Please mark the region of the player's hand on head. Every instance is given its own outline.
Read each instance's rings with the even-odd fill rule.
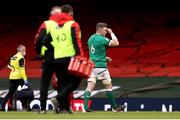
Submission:
[[[110,35],[112,32],[113,31],[109,28],[107,28],[107,31]]]
[[[111,62],[113,60],[109,57],[106,57],[107,62]]]

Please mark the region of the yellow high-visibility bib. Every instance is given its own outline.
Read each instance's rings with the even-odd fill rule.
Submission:
[[[62,27],[59,27],[57,23],[54,21],[50,20],[45,22],[46,26],[47,35],[49,33],[50,33],[52,38],[52,42],[51,43],[54,48],[54,58],[56,59],[60,58],[71,57],[75,55],[75,50],[73,44],[71,32],[71,25],[76,21],[69,21],[65,23]]]
[[[9,77],[10,80],[14,80],[19,79],[27,80],[27,77],[25,71],[25,62],[23,66],[20,66],[19,64],[19,60],[24,59],[24,57],[19,53],[18,53],[12,57],[11,58],[10,63],[11,71]]]

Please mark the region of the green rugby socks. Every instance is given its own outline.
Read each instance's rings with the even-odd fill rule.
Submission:
[[[84,95],[84,109],[87,110],[88,108],[88,102],[90,98],[91,94],[92,93],[87,90],[85,90]]]

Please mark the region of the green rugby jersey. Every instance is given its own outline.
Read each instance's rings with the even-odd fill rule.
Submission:
[[[88,40],[88,45],[90,58],[94,63],[96,68],[105,68],[107,67],[106,54],[106,50],[108,45],[110,41],[110,39],[106,38],[106,37],[99,34],[95,34],[91,36]]]

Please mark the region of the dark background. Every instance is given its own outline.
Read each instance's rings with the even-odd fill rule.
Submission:
[[[70,4],[75,8],[75,12],[77,12],[77,14],[82,13],[93,13],[95,12],[100,13],[104,12],[111,13],[111,15],[113,11],[114,13],[123,12],[145,12],[170,11],[178,11],[180,10],[179,5],[177,0],[17,0],[13,1],[9,0],[5,0],[7,1],[3,1],[0,5],[0,8],[1,14],[6,14],[4,15],[10,14],[14,15],[17,14],[22,15],[26,14],[37,15],[44,15],[46,16],[52,6],[57,5]]]
[[[10,1],[12,0],[7,0],[0,3],[0,12],[1,18],[0,22],[8,17],[9,20],[12,16],[12,19],[21,17],[21,20],[26,21],[31,19],[31,24],[37,28],[41,22],[48,19],[51,7],[56,5],[60,6],[64,4],[69,4],[73,6],[74,10],[74,14],[75,20],[81,24],[83,29],[84,25],[85,26],[84,20],[85,18],[87,22],[88,16],[92,16],[95,15],[94,19],[89,19],[89,22],[93,23],[93,25],[101,20],[103,20],[106,22],[111,23],[110,18],[112,16],[120,16],[123,14],[132,14],[143,13],[147,14],[166,13],[173,12],[177,14],[178,13],[180,12],[180,8],[177,0],[16,0]],[[10,21],[13,22],[17,22],[15,21]]]
[[[16,18],[20,19],[23,21],[31,21],[30,25],[31,24],[37,29],[42,21],[46,20],[48,19],[50,10],[52,6],[58,5],[60,6],[64,4],[69,4],[73,6],[74,10],[74,17],[77,22],[79,22],[82,27],[83,30],[86,25],[84,24],[87,24],[84,19],[93,25],[94,25],[101,20],[110,24],[111,24],[111,16],[120,16],[126,14],[141,14],[139,13],[147,14],[151,14],[153,15],[159,13],[170,13],[168,12],[179,14],[180,10],[180,8],[177,0],[16,0],[10,1],[12,0],[7,0],[0,3],[0,13],[1,17],[0,24],[10,24],[8,22],[4,23],[8,17],[8,19],[13,19],[10,22],[20,22],[18,21],[13,21]],[[89,16],[95,16],[93,19],[88,19]]]
[[[1,13],[5,13],[22,14],[26,13],[31,14],[44,14],[50,10],[48,9],[52,7],[51,6],[57,5],[70,4],[77,9],[79,9],[83,8],[82,12],[107,12],[115,11],[120,12],[133,12],[160,11],[164,11],[179,10],[179,5],[177,0],[15,0],[13,1],[9,0],[5,0],[7,1],[3,1],[0,6]]]

